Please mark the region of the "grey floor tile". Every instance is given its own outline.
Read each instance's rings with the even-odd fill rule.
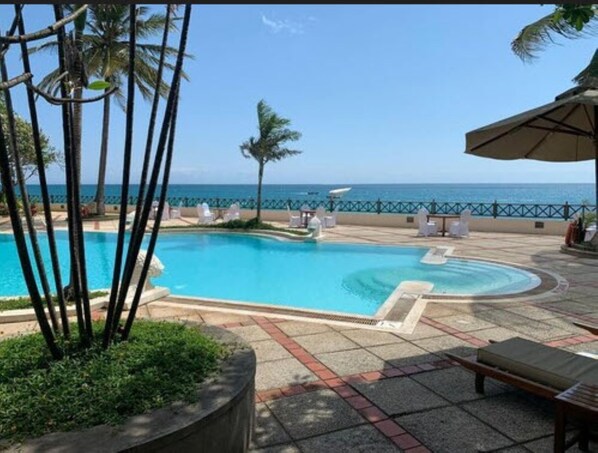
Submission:
[[[291,337],[318,333],[331,331],[330,327],[324,324],[293,321],[286,322],[280,323],[276,325],[285,333]]]
[[[376,371],[384,369],[387,365],[382,359],[363,349],[356,349],[358,350],[342,351],[338,352],[317,354],[316,358],[329,368],[340,376],[344,376],[362,373],[372,371]]]
[[[443,335],[445,336],[414,341],[414,344],[428,351],[446,358],[445,353],[449,352],[461,356],[466,356],[474,354],[476,349],[475,347],[465,341],[450,335]]]
[[[351,330],[346,330],[341,333],[349,338],[349,339],[363,347],[373,346],[396,343],[403,341],[403,340],[389,332],[376,331],[368,329],[355,329]]]
[[[298,343],[309,352],[313,354],[328,352],[333,352],[358,348],[358,345],[341,334],[337,332],[325,332],[323,333],[300,336],[294,338],[297,343]]]
[[[410,433],[416,437],[435,453],[452,453],[457,452],[462,453],[491,451],[500,448],[510,446],[513,442],[498,432],[489,427],[461,409],[453,406],[403,416],[396,418],[397,422]]]
[[[359,391],[389,415],[398,415],[431,408],[443,406],[449,404],[448,402],[423,386],[407,377],[401,377],[397,378],[387,379],[375,382],[359,384],[356,385]]]
[[[258,449],[251,449],[250,452],[255,453],[301,453],[298,447],[294,444],[290,443],[290,444],[279,445]]]
[[[256,354],[257,361],[258,363],[275,360],[286,359],[292,358],[292,355],[283,347],[279,343],[274,340],[270,339],[271,340],[255,341],[251,343],[251,344]]]
[[[268,406],[289,433],[295,440],[318,435],[341,429],[347,428],[365,423],[364,419],[354,409],[332,390],[320,390],[294,396],[278,399],[267,403]]]
[[[255,341],[266,340],[271,338],[269,334],[263,330],[260,326],[253,325],[251,326],[245,326],[241,327],[231,328],[229,330],[243,338],[249,342]]]
[[[361,426],[355,427],[323,435],[298,442],[303,453],[339,452],[348,453],[392,453],[397,451],[396,447],[383,435],[373,426]]]
[[[507,436],[519,442],[523,442],[551,434],[554,428],[554,415],[536,405],[528,398],[522,396],[518,393],[511,393],[464,404],[462,407]]]
[[[297,360],[293,358],[265,362],[258,364],[256,375],[256,390],[266,390],[304,383],[319,380],[314,374]]]
[[[397,367],[425,363],[433,362],[441,359],[442,358],[408,342],[401,342],[403,343],[398,343],[371,347],[366,349],[372,353],[384,360]]]
[[[254,433],[252,441],[252,447],[262,447],[276,444],[280,444],[292,441],[280,423],[276,419],[268,408],[265,403],[261,403],[256,405],[256,413]]]
[[[503,393],[508,389],[508,387],[496,384],[490,380],[486,380],[485,387],[485,394],[479,394],[475,392],[475,375],[459,367],[453,367],[430,372],[413,375],[412,378],[426,387],[452,402],[456,403],[474,400]]]

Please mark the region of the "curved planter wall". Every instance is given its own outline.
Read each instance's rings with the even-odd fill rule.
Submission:
[[[221,364],[221,373],[199,385],[199,401],[193,404],[175,403],[168,407],[128,419],[125,424],[115,427],[103,425],[80,431],[64,433],[53,433],[12,447],[9,451],[20,452],[119,452],[123,451],[140,452],[198,452],[207,453],[244,452],[248,450],[253,428],[255,409],[255,382],[256,360],[254,351],[244,340],[226,330],[209,326],[200,326],[201,330],[223,343],[235,348],[231,356]]]

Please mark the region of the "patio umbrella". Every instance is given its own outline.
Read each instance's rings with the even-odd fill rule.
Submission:
[[[516,159],[531,159],[543,161],[564,162],[595,160],[596,192],[596,203],[598,207],[598,88],[577,87],[560,94],[553,102],[466,133],[466,153],[489,158],[509,160]]]

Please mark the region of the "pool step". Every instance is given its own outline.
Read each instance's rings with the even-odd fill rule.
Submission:
[[[430,293],[434,286],[432,283],[424,281],[405,281],[398,285],[377,312],[375,317],[379,319],[377,326],[383,328],[389,328],[398,330],[404,333],[411,333],[415,327],[425,308],[426,302],[422,299],[422,295]]]
[[[451,255],[455,247],[441,246],[437,246],[430,249],[424,256],[420,261],[422,264],[441,265],[447,263],[447,256]]]

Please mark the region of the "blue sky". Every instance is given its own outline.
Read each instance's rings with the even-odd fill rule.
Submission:
[[[568,164],[483,159],[463,154],[465,132],[552,100],[555,95],[571,87],[571,79],[588,63],[596,47],[596,38],[564,42],[546,49],[532,65],[521,62],[510,50],[510,41],[524,25],[551,11],[551,5],[303,5],[195,5],[188,50],[196,57],[185,64],[191,80],[182,89],[176,150],[171,179],[172,183],[254,183],[257,176],[256,162],[242,158],[238,145],[256,132],[256,103],[263,98],[280,114],[289,118],[304,137],[295,146],[304,154],[266,167],[265,183],[313,183],[594,182],[594,161]],[[101,105],[86,106],[83,151],[83,183],[95,183],[97,175],[101,118]],[[107,182],[119,183],[122,159],[124,115],[114,107]],[[60,148],[60,109],[39,103],[45,131]],[[135,154],[141,156],[149,105],[138,99],[137,108]],[[40,5],[26,7],[29,29],[38,28],[52,19],[52,8]],[[39,75],[53,68],[54,59],[49,56],[37,57],[35,69]],[[10,7],[0,5],[0,30],[6,30]],[[64,178],[59,168],[50,170],[50,182],[61,183]],[[13,75],[19,72],[19,60],[12,56],[10,69]],[[24,112],[24,98],[17,93],[16,106]]]

